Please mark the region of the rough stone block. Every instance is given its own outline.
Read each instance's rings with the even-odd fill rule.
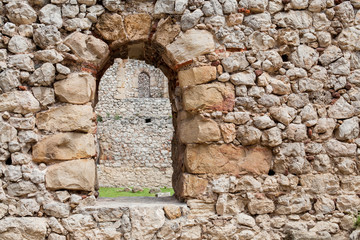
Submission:
[[[196,116],[186,120],[180,123],[180,129],[179,129],[181,141],[186,144],[189,143],[201,143],[221,140],[221,135],[219,127],[217,123],[213,119],[205,118],[200,116]]]
[[[199,178],[198,176],[184,173],[181,177],[180,182],[180,190],[176,192],[183,198],[190,197],[196,197],[204,193],[205,192],[208,185],[208,181],[207,179]]]
[[[36,114],[36,124],[38,128],[42,130],[53,131],[76,131],[89,132],[89,131],[93,125],[93,120],[92,122],[93,114],[93,110],[91,106],[87,105],[66,105],[68,106],[63,106],[51,109],[47,111]]]
[[[76,104],[83,104],[93,100],[94,98],[96,86],[96,79],[91,75],[87,73],[73,73],[68,75],[66,80],[59,81],[54,84],[55,93],[57,97],[60,101],[65,102]]]
[[[93,159],[82,159],[80,160],[73,160],[55,164],[48,167],[46,175],[46,187],[49,189],[56,190],[60,189],[77,190],[92,191],[94,187],[95,183],[95,164]]]
[[[150,15],[145,13],[140,13],[142,14],[135,14],[129,15],[125,17],[124,22],[125,28],[130,41],[133,41],[144,40],[148,39],[149,33],[150,33],[151,23],[152,20]]]
[[[206,83],[212,80],[216,80],[216,67],[212,66],[203,66],[201,67],[191,68],[191,69],[180,71],[178,74],[179,83],[180,87],[185,87],[191,85],[196,85]]]
[[[100,33],[102,37],[106,40],[114,41],[115,40],[124,42],[127,41],[127,37],[125,31],[123,20],[120,14],[114,14],[104,13],[106,14],[102,14],[97,23],[95,29]]]
[[[225,84],[216,82],[216,83],[205,84],[201,85],[191,86],[183,91],[183,99],[184,109],[188,111],[210,110],[219,111],[232,111],[234,106],[234,102],[235,94],[234,87],[232,84],[228,83]]]
[[[174,21],[169,17],[168,18],[164,20],[162,19],[159,21],[157,29],[154,37],[154,41],[164,48],[174,40],[176,36],[180,33],[180,25],[172,22]]]
[[[59,133],[45,138],[33,146],[32,157],[33,155],[33,161],[40,162],[48,162],[52,160],[69,160],[83,158],[87,158],[91,157],[95,155],[95,149],[94,138],[92,134],[74,133]]]
[[[213,37],[211,33],[205,30],[198,30],[192,29],[187,31],[166,47],[166,55],[169,60],[175,65],[186,62],[194,58],[210,52],[215,49],[215,43]]]
[[[272,154],[270,150],[266,148],[258,146],[244,148],[246,147],[236,146],[229,144],[217,145],[213,144],[209,145],[197,144],[191,144],[186,146],[185,159],[185,165],[188,172],[197,174],[206,173],[220,174],[227,173],[235,175],[242,173],[267,174],[270,169],[270,166],[272,158]]]
[[[11,92],[5,93],[0,95],[0,112],[3,111],[8,111],[18,113],[25,114],[33,112],[36,112],[40,110],[40,105],[39,103],[29,91],[22,91],[24,92],[17,91],[13,91]]]
[[[0,239],[45,239],[47,231],[47,218],[27,217],[6,217],[0,221],[1,231],[0,235]]]

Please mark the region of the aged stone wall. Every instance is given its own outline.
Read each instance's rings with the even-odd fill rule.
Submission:
[[[359,188],[359,136],[360,6],[359,0],[344,1],[340,0],[187,0],[130,1],[112,0],[2,0],[0,4],[1,19],[0,84],[0,239],[256,239],[359,239],[360,233],[354,226],[355,217],[360,207]],[[163,71],[169,80],[169,91],[175,132],[172,144],[173,185],[177,199],[184,201],[187,205],[165,200],[144,205],[133,200],[125,204],[96,198],[96,119],[94,108],[97,84],[102,73],[114,58],[140,58]]]
[[[100,146],[100,156],[98,169],[99,186],[126,187],[132,186],[147,187],[171,187],[172,166],[171,161],[171,142],[173,135],[172,113],[170,101],[168,97],[168,80],[161,70],[138,60],[126,60],[116,59],[114,64],[109,68],[101,78],[98,93],[98,100],[95,110],[98,119],[97,130],[98,141]]]

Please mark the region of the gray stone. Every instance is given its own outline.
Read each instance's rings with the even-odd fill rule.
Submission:
[[[55,78],[55,67],[50,63],[44,63],[41,67],[37,68],[34,72],[30,77],[29,79],[29,83],[33,86],[49,86],[54,82]]]
[[[19,79],[20,75],[20,72],[17,70],[10,69],[6,69],[6,70],[0,73],[0,88],[2,91],[3,92],[8,92],[14,89],[20,85]]]
[[[0,235],[0,239],[45,239],[47,232],[47,222],[46,218],[28,217],[6,217],[0,220],[1,231]]]
[[[62,17],[61,14],[61,8],[55,5],[51,4],[46,4],[39,12],[39,18],[40,22],[44,24],[56,26],[57,28],[61,28],[63,23]]]
[[[48,26],[43,26],[38,28],[34,30],[34,34],[33,38],[36,45],[43,49],[50,47],[54,45],[61,40],[61,36],[60,33],[56,27],[52,25]]]
[[[230,72],[229,73],[240,70],[245,70],[249,65],[248,61],[247,61],[245,53],[235,53],[230,56],[222,60],[222,64],[226,72]]]
[[[272,147],[279,146],[282,142],[282,138],[281,131],[278,127],[274,127],[263,131],[263,132],[261,136],[261,142],[263,145]]]
[[[46,106],[51,104],[55,102],[55,97],[54,90],[53,88],[39,87],[34,87],[33,86],[32,91],[35,97],[40,103],[42,106]]]
[[[268,12],[264,12],[264,13],[257,14],[246,16],[244,19],[244,24],[256,30],[264,31],[269,29],[271,25],[271,17],[269,13]]]
[[[257,128],[261,129],[265,129],[273,127],[276,125],[274,121],[267,115],[262,115],[264,116],[254,117],[254,124]]]
[[[256,144],[260,142],[261,134],[262,134],[260,130],[254,127],[250,126],[240,126],[238,129],[237,134],[237,138],[241,143],[241,144],[245,146],[248,145],[252,145]]]
[[[334,139],[330,139],[332,140],[327,141],[324,146],[329,156],[334,157],[348,157],[355,156],[357,147],[356,144],[349,143],[345,143],[338,141]]]
[[[173,14],[175,10],[175,0],[158,0],[160,1],[156,1],[154,11],[155,14],[160,14],[164,13],[169,14]],[[118,0],[119,2],[121,1],[119,0]]]
[[[15,67],[21,70],[30,71],[32,71],[31,72],[35,70],[34,65],[34,63],[30,56],[32,56],[29,54],[19,54],[15,55],[9,56],[9,63],[8,61],[9,67]],[[11,71],[13,71],[12,69]]]
[[[336,131],[336,133],[335,135],[338,140],[349,140],[357,138],[359,134],[359,119],[356,117],[352,117],[354,118],[344,120],[344,121]]]
[[[340,97],[333,105],[329,107],[328,112],[329,117],[339,119],[351,118],[354,114],[354,107],[347,102],[343,97]]]
[[[183,15],[182,14],[181,21],[181,29],[184,31],[188,30],[192,28],[198,23],[200,19],[203,15],[203,12],[199,9],[198,9],[193,12],[191,12],[188,10],[187,9]]]
[[[21,53],[25,53],[33,51],[35,48],[35,46],[33,42],[29,39],[19,35],[14,35],[10,40],[8,44],[8,50],[13,53],[17,54]]]
[[[25,24],[31,24],[35,22],[37,18],[37,15],[35,11],[27,2],[17,1],[11,1],[10,3],[6,4],[7,16],[10,20],[12,22],[18,25]]]
[[[304,68],[308,70],[310,70],[313,65],[317,64],[317,63],[319,56],[318,52],[314,49],[305,45],[300,45],[295,52],[292,53],[290,57],[294,64],[298,67]]]
[[[295,29],[307,29],[311,26],[313,21],[311,16],[309,12],[305,11],[295,11],[291,10],[287,12],[282,12],[275,14],[273,22],[280,27],[286,28],[287,27]]]
[[[47,216],[52,216],[58,218],[64,218],[69,217],[70,213],[70,207],[68,204],[52,201],[52,202],[44,204],[43,207],[45,214],[49,215]]]
[[[35,60],[36,59],[45,62],[56,63],[60,62],[64,59],[62,55],[55,50],[53,49],[49,50],[41,50],[34,53]]]
[[[241,72],[234,74],[231,75],[230,80],[234,85],[246,85],[248,86],[255,85],[255,81],[256,77],[255,73],[252,71],[243,71],[245,72]]]
[[[7,187],[7,191],[8,195],[15,197],[18,197],[26,195],[32,193],[34,193],[39,190],[37,188],[32,182],[28,181],[19,181],[21,182],[14,183],[10,183]]]
[[[73,18],[77,17],[76,16],[79,12],[79,7],[78,5],[68,4],[64,4],[66,5],[62,5],[62,10],[61,8],[62,16],[64,17]]]
[[[11,92],[5,93],[0,95],[0,111],[8,111],[18,113],[26,114],[32,112],[36,112],[40,110],[40,106],[39,103],[29,91],[13,91]]]

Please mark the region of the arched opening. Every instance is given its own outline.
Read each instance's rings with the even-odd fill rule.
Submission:
[[[174,130],[172,122],[172,112],[168,89],[168,79],[160,69],[146,63],[142,60],[116,58],[113,63],[105,72],[101,78],[98,87],[98,101],[95,108],[98,120],[97,127],[97,138],[99,146],[98,173],[99,187],[136,188],[148,189],[165,187],[171,188],[172,167],[171,162],[171,142]]]

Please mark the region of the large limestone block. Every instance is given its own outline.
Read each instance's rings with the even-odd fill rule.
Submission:
[[[83,104],[93,100],[94,98],[96,86],[96,78],[91,75],[87,73],[73,73],[69,75],[65,80],[59,81],[54,84],[55,93],[57,97],[60,101],[65,102],[77,104]]]
[[[102,14],[97,24],[96,25],[96,29],[101,35],[105,40],[109,40],[112,41],[117,40],[126,41],[127,39],[123,22],[122,16],[118,14],[114,14],[104,13],[106,14]]]
[[[197,116],[190,119],[186,119],[185,121],[181,122],[179,130],[180,134],[180,139],[184,144],[191,143],[201,143],[221,140],[221,133],[218,125],[213,119],[206,118],[199,116]]]
[[[49,189],[56,190],[60,189],[77,190],[92,191],[94,187],[95,183],[95,164],[93,159],[83,159],[77,160],[68,161],[52,165],[47,169],[46,176],[46,187]]]
[[[7,240],[14,239],[12,240],[18,239],[31,240],[42,239],[46,239],[47,227],[47,218],[29,217],[6,217],[0,221],[0,239]]]
[[[39,103],[31,93],[32,92],[26,91],[15,91],[6,93],[0,95],[0,112],[3,111],[8,111],[18,113],[25,114],[33,112],[36,112],[40,110],[40,105]]]
[[[77,131],[88,132],[91,128],[93,124],[92,117],[93,119],[93,108],[89,105],[68,105],[64,106],[53,108],[47,111],[36,114],[36,124],[38,128],[42,130],[53,131]]]
[[[236,175],[242,173],[267,174],[270,169],[270,166],[272,158],[272,154],[270,150],[266,148],[258,146],[252,147],[247,147],[235,146],[231,144],[216,145],[214,144],[210,145],[198,144],[191,144],[186,146],[185,161],[185,165],[188,172],[197,174],[206,173],[220,174],[227,173]]]
[[[32,156],[34,161],[39,162],[48,162],[52,160],[69,160],[83,158],[87,158],[91,157],[95,155],[95,149],[94,138],[92,134],[74,133],[59,133],[45,138],[33,146]]]
[[[196,85],[206,83],[212,80],[216,80],[216,67],[212,66],[203,66],[201,67],[191,68],[191,69],[180,71],[178,74],[179,83],[180,87],[185,87],[191,85]]]
[[[152,20],[150,15],[145,13],[140,13],[142,14],[135,14],[129,15],[125,17],[124,22],[125,28],[130,41],[146,40],[149,36],[151,26],[151,22]]]
[[[77,57],[86,62],[97,65],[97,67],[101,68],[103,64],[104,64],[108,57],[110,52],[107,44],[101,40],[89,35],[83,34],[79,32],[75,32],[67,37],[64,42],[72,51]]]
[[[235,95],[234,86],[230,83],[221,83],[217,82],[215,83],[206,84],[200,85],[190,86],[189,88],[185,89],[183,93],[183,97],[184,109],[188,111],[208,110],[223,111],[232,111],[234,106],[234,101]]]
[[[154,41],[161,46],[165,48],[167,45],[171,43],[180,32],[180,25],[175,23],[173,23],[173,19],[169,16],[166,20],[162,19],[159,21],[158,26],[156,32],[154,36]]]
[[[215,43],[213,37],[211,33],[205,30],[198,30],[192,29],[187,31],[173,42],[166,47],[166,55],[168,58],[174,65],[186,62],[194,58],[210,52],[215,49]]]
[[[208,184],[208,180],[203,178],[199,178],[197,175],[187,174],[186,173],[181,176],[180,182],[179,180],[180,185],[180,189],[176,192],[183,198],[190,197],[196,197],[202,194],[206,191]]]
[[[165,221],[165,215],[163,210],[161,206],[153,207],[146,207],[140,206],[142,207],[134,207],[130,208],[131,223],[131,239],[136,239],[151,240],[160,228],[164,225]]]

